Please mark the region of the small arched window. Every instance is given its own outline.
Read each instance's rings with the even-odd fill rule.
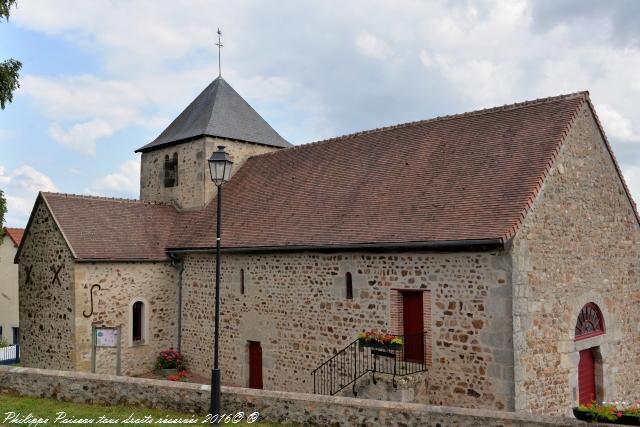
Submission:
[[[345,277],[345,281],[346,299],[353,299],[353,289],[352,274],[349,272],[347,272]]]
[[[241,269],[240,272],[240,292],[243,296],[245,293],[245,274],[244,269]]]
[[[132,307],[132,339],[134,343],[143,343],[143,330],[144,308],[144,303],[141,301],[136,301]]]
[[[601,312],[598,306],[594,303],[590,302],[584,306],[579,313],[575,328],[575,340],[579,340],[589,338],[595,336],[605,334],[605,329],[604,320]]]
[[[176,151],[171,158],[167,155],[165,155],[164,166],[164,187],[168,188],[170,187],[174,187],[178,185],[178,155]]]

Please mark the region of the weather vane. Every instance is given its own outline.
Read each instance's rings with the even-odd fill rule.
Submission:
[[[221,42],[221,38],[222,34],[220,29],[218,27],[217,31],[218,37],[218,42],[214,45],[218,46],[219,60],[219,77],[221,77],[221,49],[223,46],[223,44]]]

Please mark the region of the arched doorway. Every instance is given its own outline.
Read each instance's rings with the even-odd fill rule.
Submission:
[[[598,346],[584,349],[579,352],[578,377],[578,400],[580,404],[587,404],[598,399],[598,379],[602,380],[601,375],[598,375],[598,366],[601,366],[601,358]],[[590,302],[582,307],[577,320],[575,328],[575,341],[578,341],[605,334],[605,326],[602,314],[598,306],[594,303]]]

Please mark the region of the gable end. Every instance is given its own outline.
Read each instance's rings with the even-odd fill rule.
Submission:
[[[514,223],[503,237],[504,242],[512,239],[522,227],[525,219],[536,201],[547,178],[556,161],[558,154],[562,148],[568,135],[575,124],[579,114],[586,104],[595,123],[619,178],[634,214],[636,221],[640,226],[640,217],[638,213],[637,208],[609,142],[607,138],[603,127],[595,111],[595,109],[590,99],[588,91],[582,92],[584,101],[578,105],[566,127],[563,131],[556,146],[548,160],[544,169],[530,195],[522,211],[518,220]]]
[[[16,252],[14,260],[14,264],[19,264],[21,252],[30,235],[31,225],[41,203],[44,205],[48,213],[53,220],[58,230],[62,236],[68,249],[71,253],[73,258],[77,260],[77,256],[54,213],[42,192],[40,192],[35,202],[25,229],[22,240]]]

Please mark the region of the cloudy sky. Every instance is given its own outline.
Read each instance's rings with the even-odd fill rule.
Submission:
[[[20,0],[9,22],[0,24],[0,59],[14,57],[24,62],[20,88],[11,104],[0,114],[0,188],[4,189],[9,203],[7,226],[24,226],[38,190],[137,198],[140,157],[132,152],[155,138],[182,109],[217,75],[216,27],[223,29],[223,76],[287,140],[299,144],[360,130],[588,89],[637,201],[640,196],[640,10],[640,1],[554,0],[464,1],[324,1],[320,2],[177,0],[95,1],[73,0]]]

